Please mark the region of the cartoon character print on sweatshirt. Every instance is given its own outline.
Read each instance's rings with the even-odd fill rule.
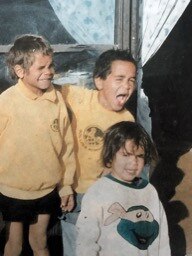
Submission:
[[[82,145],[84,147],[92,151],[98,150],[102,147],[103,143],[103,139],[104,133],[100,127],[92,125],[83,130],[80,130],[79,135],[80,142]]]
[[[117,226],[117,230],[119,234],[120,235],[127,241],[133,245],[141,250],[147,250],[150,244],[151,245],[158,235],[159,233],[159,225],[148,208],[142,205],[130,207],[127,211],[118,203],[114,203],[109,207],[108,212],[113,213],[105,220],[104,225],[108,225],[110,224],[119,218],[121,219]]]

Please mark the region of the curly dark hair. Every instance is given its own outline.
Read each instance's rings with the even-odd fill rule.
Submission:
[[[136,146],[141,147],[143,148],[144,152],[144,156],[145,164],[150,164],[153,160],[157,161],[158,157],[156,148],[149,135],[142,126],[138,123],[127,121],[122,121],[111,126],[106,132],[104,138],[104,143],[102,151],[102,159],[104,166],[108,168],[112,161],[117,151],[122,147],[124,147],[127,140],[133,140]]]
[[[104,52],[100,55],[96,61],[93,73],[93,78],[98,78],[98,77],[104,80],[108,77],[107,76],[111,73],[111,67],[113,62],[117,60],[126,61],[133,63],[137,68],[137,64],[136,61],[133,57],[131,53],[127,50],[117,49],[111,49]]]

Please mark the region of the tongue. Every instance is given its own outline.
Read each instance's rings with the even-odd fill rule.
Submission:
[[[124,105],[125,101],[125,96],[121,95],[119,95],[118,97],[117,95],[117,100],[119,105]]]

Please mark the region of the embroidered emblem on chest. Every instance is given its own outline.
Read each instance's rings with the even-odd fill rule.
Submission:
[[[55,119],[51,125],[50,124],[51,129],[55,132],[58,132],[59,130],[59,123],[58,119]]]
[[[79,131],[79,140],[82,146],[88,149],[93,151],[97,150],[101,148],[103,143],[103,137],[104,133],[103,132],[99,127],[93,126],[88,126],[84,131],[82,130]]]

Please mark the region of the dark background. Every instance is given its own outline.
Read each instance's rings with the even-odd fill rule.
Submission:
[[[170,201],[175,194],[175,189],[183,180],[183,174],[182,170],[178,169],[176,165],[178,160],[181,155],[189,150],[192,146],[192,31],[192,3],[189,4],[187,8],[168,37],[159,50],[152,59],[147,62],[143,69],[144,76],[143,79],[143,86],[145,94],[148,96],[149,100],[150,113],[152,122],[152,135],[158,149],[160,160],[152,176],[151,181],[157,189],[166,211],[169,225],[172,255],[177,256],[184,256],[186,248],[184,231],[179,227],[179,221],[188,216],[188,211],[187,206],[180,201],[174,204]]]

